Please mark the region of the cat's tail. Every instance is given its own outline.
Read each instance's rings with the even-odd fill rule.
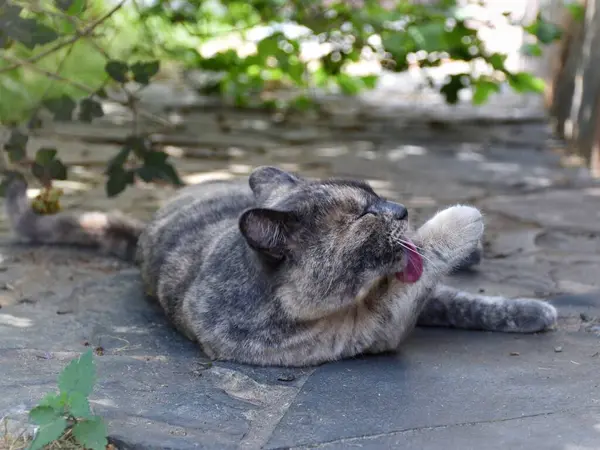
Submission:
[[[27,184],[22,178],[14,177],[8,184],[6,188],[5,205],[7,217],[14,232],[31,243],[65,245],[96,248],[130,262],[134,260],[138,238],[145,226],[142,222],[119,213],[89,212],[62,212],[51,215],[39,215],[31,207],[27,194]]]

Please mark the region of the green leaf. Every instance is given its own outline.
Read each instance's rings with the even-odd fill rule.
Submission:
[[[103,99],[107,99],[108,97],[108,95],[105,88],[102,87],[97,90],[95,94],[99,97]]]
[[[65,12],[71,7],[74,2],[74,0],[55,0],[56,7],[62,11]]]
[[[106,63],[105,68],[105,72],[114,80],[120,83],[124,83],[128,81],[128,75],[129,69],[128,65],[124,62],[116,60],[111,60]]]
[[[479,80],[474,83],[474,90],[472,100],[473,104],[478,105],[484,104],[488,100],[489,96],[500,91],[500,88],[498,84],[492,81],[484,80]]]
[[[542,16],[540,11],[537,17],[535,22],[525,27],[524,26],[524,30],[533,35],[536,36],[539,41],[544,44],[549,44],[556,40],[560,38],[562,32],[560,28],[554,24],[546,21]]]
[[[50,406],[38,406],[29,411],[29,417],[32,422],[38,425],[44,425],[48,424],[52,422],[61,415],[61,410],[58,411]]]
[[[26,152],[24,148],[11,148],[13,149],[7,150],[9,157],[10,162],[15,163],[23,161],[26,157]]]
[[[67,421],[64,417],[60,417],[44,425],[39,428],[31,445],[28,449],[32,450],[38,450],[49,444],[62,436],[67,426]]]
[[[319,87],[323,87],[327,86],[330,80],[330,75],[323,68],[319,68],[319,69],[312,73],[313,81],[315,85]]]
[[[136,169],[137,174],[144,182],[149,183],[153,181],[157,178],[159,177],[159,173],[157,169],[155,167],[143,166]]]
[[[155,166],[160,166],[164,165],[166,160],[167,160],[168,156],[165,152],[159,151],[150,151],[144,155],[144,161],[146,165]]]
[[[487,60],[495,70],[504,71],[505,69],[505,62],[507,58],[507,54],[496,53],[494,53],[488,57],[487,56]]]
[[[96,416],[92,419],[76,423],[73,427],[73,435],[80,444],[87,449],[96,450],[104,450],[108,444],[106,437],[107,435],[107,430],[106,426],[101,418]]]
[[[538,43],[534,44],[526,44],[522,47],[522,51],[525,55],[537,57],[542,56],[542,50]]]
[[[17,129],[13,129],[10,134],[9,139],[6,145],[11,146],[25,147],[27,144],[29,137],[29,136],[23,133],[22,133]]]
[[[303,95],[298,97],[293,100],[292,105],[295,108],[301,111],[305,111],[312,107],[315,103],[308,97]]]
[[[509,84],[516,92],[523,93],[527,92],[542,93],[545,88],[545,84],[542,79],[531,74],[526,72],[520,72],[515,74],[508,74],[508,80]]]
[[[127,171],[122,168],[116,168],[110,172],[109,171],[108,179],[106,183],[105,188],[108,197],[113,197],[124,191],[129,184],[133,184],[134,180],[134,172],[130,171]]]
[[[341,72],[344,62],[339,52],[331,52],[321,58],[321,62],[323,70],[329,75],[338,76]]]
[[[446,102],[450,104],[454,104],[458,103],[460,90],[465,87],[465,83],[463,79],[465,76],[465,74],[455,74],[450,76],[450,80],[440,88],[440,92],[445,96]]]
[[[282,51],[279,47],[279,42],[282,37],[281,33],[275,33],[261,40],[257,45],[257,52],[260,57],[264,60],[267,56],[273,56]]]
[[[303,64],[299,62],[294,64],[288,64],[286,68],[285,67],[286,71],[292,80],[298,85],[304,85],[304,78],[305,68]]]
[[[55,120],[60,121],[68,121],[72,120],[73,112],[76,106],[76,102],[72,98],[67,95],[62,95],[61,97],[48,99],[43,102],[43,105],[50,110],[53,114]]]
[[[4,25],[2,30],[5,35],[19,42],[31,50],[32,49],[39,45],[43,45],[54,41],[59,37],[56,31],[41,23],[39,23],[34,19],[18,17]]]
[[[48,406],[64,414],[66,406],[67,405],[68,397],[66,393],[62,393],[60,394],[47,394],[40,402],[39,406]]]
[[[86,0],[56,0],[56,4],[57,8],[66,13],[70,15],[75,16],[80,14],[84,12],[86,8]]]
[[[88,350],[79,357],[70,362],[61,373],[58,380],[58,385],[61,392],[70,393],[77,392],[87,397],[92,391],[95,381],[95,368],[91,349]]]
[[[229,50],[224,52],[215,54],[212,58],[199,58],[198,63],[198,68],[204,69],[204,70],[217,72],[222,71],[230,72],[232,68],[237,67],[241,64],[241,60],[236,51],[232,50]]]
[[[138,168],[136,172],[140,178],[146,182],[161,180],[167,181],[175,185],[181,185],[183,184],[178,175],[175,169],[171,164],[166,162],[168,156],[166,153],[158,151],[152,151],[147,154],[144,159],[144,164],[142,167]]]
[[[572,2],[570,2],[565,5],[572,17],[576,22],[581,22],[584,20],[585,16],[585,8],[584,4],[582,4],[576,1]]]
[[[49,177],[48,176],[46,168],[41,165],[37,163],[34,163],[31,167],[31,172],[34,177],[43,182],[47,181]]]
[[[90,408],[89,402],[87,397],[78,392],[72,392],[68,398],[68,410],[70,415],[78,419],[88,419],[92,418],[92,414]]]
[[[123,147],[109,162],[107,168],[107,174],[114,170],[121,169],[128,159],[132,148],[127,147]]]
[[[393,69],[395,72],[399,72],[403,70],[407,67],[407,55],[415,48],[410,47],[405,36],[402,34],[395,32],[382,36],[382,42],[386,51],[389,52],[394,62]]]
[[[353,77],[344,73],[340,73],[336,78],[337,83],[340,87],[343,93],[347,95],[355,95],[359,93],[361,89],[361,82],[360,78]]]
[[[25,134],[21,133],[18,129],[13,129],[9,137],[8,141],[4,144],[4,149],[8,154],[11,162],[18,162],[23,160],[26,156],[26,148],[29,137]]]
[[[140,158],[145,158],[145,154],[150,151],[150,144],[148,140],[141,136],[132,135],[127,137],[124,146],[129,149],[133,151],[136,156]]]
[[[31,172],[35,177],[41,181],[58,180],[63,180],[67,179],[67,168],[60,160],[55,158],[56,154],[56,149],[41,148],[36,154],[36,158],[34,163],[31,167]]]
[[[131,72],[132,70],[134,80],[138,83],[146,85],[150,82],[151,78],[157,74],[160,68],[160,64],[158,60],[147,62],[137,62],[131,66]]]
[[[57,154],[57,150],[53,148],[40,148],[36,153],[35,162],[42,166],[46,166],[50,164],[55,158]]]
[[[96,118],[104,117],[104,112],[101,104],[93,99],[87,98],[82,100],[80,104],[79,116],[79,120],[83,122],[90,123]]]
[[[166,181],[170,181],[173,185],[178,186],[183,186],[184,184],[173,165],[167,162],[162,168],[163,177]]]
[[[360,77],[364,85],[369,89],[373,89],[376,87],[379,77],[376,75],[370,75],[366,76]]]
[[[51,162],[47,168],[49,176],[54,180],[67,180],[67,168],[62,161],[56,159]]]
[[[407,28],[407,33],[415,42],[420,50],[423,50],[427,52],[440,51],[446,50],[447,45],[445,37],[446,35],[445,26],[445,22],[431,22],[420,25],[414,25]]]
[[[540,42],[545,44],[549,44],[559,39],[562,33],[560,28],[554,24],[545,21],[540,24],[536,35]]]

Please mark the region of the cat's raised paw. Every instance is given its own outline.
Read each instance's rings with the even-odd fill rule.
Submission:
[[[447,233],[451,234],[455,239],[459,239],[466,243],[468,242],[473,243],[473,248],[476,248],[477,243],[482,237],[484,229],[484,224],[481,212],[476,208],[469,206],[461,205],[457,205],[448,208],[440,212],[432,219],[436,221],[436,225],[441,227]]]
[[[439,258],[448,266],[453,267],[469,256],[476,248],[483,235],[484,229],[483,217],[478,209],[470,206],[456,205],[439,212],[417,231],[418,240],[423,246],[431,248],[437,253]]]

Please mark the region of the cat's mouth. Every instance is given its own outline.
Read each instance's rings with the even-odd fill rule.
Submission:
[[[395,273],[396,278],[400,281],[406,283],[415,283],[421,278],[423,271],[423,259],[412,242],[408,241],[404,243],[405,251],[405,266],[403,270]]]

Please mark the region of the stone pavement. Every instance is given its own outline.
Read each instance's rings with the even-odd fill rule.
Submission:
[[[272,120],[261,113],[187,109],[181,129],[158,136],[176,158],[176,164],[188,181],[244,176],[257,164],[275,164],[313,176],[348,176],[366,178],[381,192],[408,205],[416,221],[453,202],[470,202],[483,209],[487,222],[485,260],[477,270],[449,277],[449,284],[489,294],[522,295],[546,297],[561,309],[560,327],[554,332],[535,336],[419,328],[397,354],[361,358],[305,369],[260,368],[211,362],[167,324],[161,312],[144,298],[136,270],[123,263],[85,251],[60,248],[38,248],[13,244],[3,221],[0,254],[0,413],[18,422],[44,394],[55,389],[57,375],[68,361],[90,346],[97,349],[98,380],[92,407],[109,421],[110,434],[119,448],[154,449],[300,448],[507,449],[600,450],[600,186],[588,177],[587,172],[560,154],[560,144],[549,139],[546,124],[532,117],[504,120],[495,110],[493,120],[441,114],[415,118],[410,110],[391,112],[368,106],[325,117]],[[118,208],[145,219],[171,191],[137,185],[115,200],[105,199],[100,181],[101,165],[116,152],[125,132],[107,119],[91,126],[56,124],[41,131],[34,143],[57,145],[71,166],[72,179],[64,185],[69,207]]]

